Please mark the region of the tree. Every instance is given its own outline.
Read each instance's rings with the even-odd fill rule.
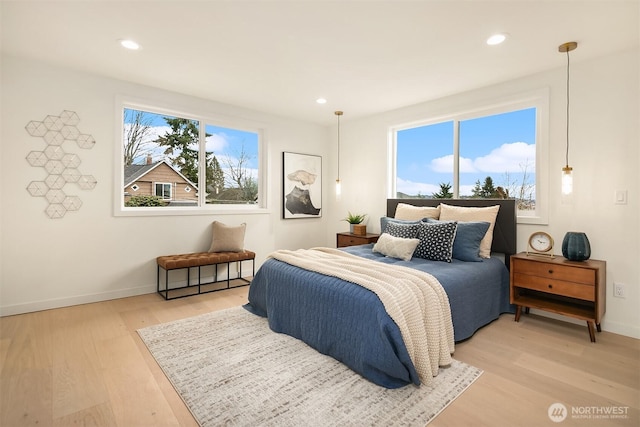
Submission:
[[[229,157],[225,157],[225,174],[228,182],[233,183],[235,187],[240,190],[240,194],[241,200],[249,201],[253,201],[257,199],[257,183],[253,177],[250,175],[247,166],[252,157],[245,151],[244,143],[242,144],[239,152],[237,153],[235,158]]]
[[[432,194],[432,197],[436,199],[442,199],[453,198],[453,193],[451,193],[451,184],[449,183],[440,183],[440,191]]]
[[[160,146],[165,147],[164,153],[170,160],[173,166],[192,182],[198,184],[199,131],[197,122],[195,121],[183,118],[173,118],[165,117],[164,119],[172,130],[159,137],[154,141]]]
[[[504,185],[507,195],[513,195],[517,202],[518,210],[530,210],[535,209],[535,184],[531,183],[531,176],[529,173],[529,169],[531,166],[531,162],[527,160],[525,164],[520,164],[520,168],[522,172],[522,177],[521,181],[514,180],[507,171],[504,175]]]
[[[480,182],[480,180],[477,180],[472,190],[472,198],[481,198],[482,196],[482,188]]]
[[[124,166],[132,165],[134,160],[138,157],[140,157],[145,149],[149,144],[147,138],[151,131],[151,118],[144,111],[125,109],[124,116],[125,129],[123,153],[124,157]]]
[[[245,181],[243,189],[243,200],[250,202],[255,202],[258,198],[258,185],[256,181],[252,176],[248,176]]]
[[[487,176],[483,185],[482,189],[483,197],[486,198],[491,198],[496,196],[496,190],[493,183],[493,179],[489,176]]]
[[[212,192],[217,195],[224,187],[225,182],[224,173],[216,156],[214,155],[211,160],[207,161],[207,188]]]
[[[494,186],[493,180],[489,175],[485,179],[484,184],[481,185],[479,179],[475,184],[474,188],[472,190],[472,198],[503,198],[498,192]]]

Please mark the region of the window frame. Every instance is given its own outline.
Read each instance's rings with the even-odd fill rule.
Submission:
[[[209,112],[188,112],[184,109],[164,105],[160,102],[155,102],[122,95],[117,95],[115,105],[114,183],[113,198],[113,216],[176,216],[226,214],[260,214],[269,213],[267,154],[266,129],[262,124],[249,119],[239,118],[232,118]],[[123,155],[124,109],[134,109],[164,115],[199,121],[199,158],[198,162],[199,182],[205,182],[204,175],[206,168],[206,137],[205,128],[207,124],[238,130],[256,133],[258,137],[258,186],[259,196],[257,204],[206,204],[206,191],[197,191],[198,203],[194,206],[134,207],[124,206],[124,172]]]
[[[390,126],[389,130],[388,153],[388,171],[387,194],[389,198],[396,198],[397,158],[397,132],[416,127],[432,125],[448,121],[453,121],[453,148],[454,168],[452,189],[455,198],[459,197],[459,123],[463,121],[473,119],[530,108],[536,108],[536,168],[535,172],[536,198],[536,208],[533,215],[517,215],[517,224],[533,224],[544,225],[548,224],[549,196],[549,89],[545,88],[529,92],[468,105],[464,108],[455,108],[430,118],[397,125]]]

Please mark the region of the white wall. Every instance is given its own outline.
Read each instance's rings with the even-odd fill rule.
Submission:
[[[0,256],[0,314],[5,315],[151,292],[155,292],[156,274],[155,258],[160,255],[207,250],[210,244],[211,222],[217,220],[232,225],[247,222],[246,248],[257,252],[257,266],[275,249],[325,245],[326,218],[282,220],[282,151],[291,151],[322,156],[325,171],[329,163],[325,143],[329,136],[326,128],[214,102],[104,78],[54,66],[12,57],[2,56],[2,108],[0,210],[1,249]],[[268,214],[140,217],[113,217],[114,147],[121,140],[115,133],[115,99],[119,94],[175,106],[179,110],[249,120],[265,129],[270,174],[268,187],[270,204]],[[92,150],[81,150],[72,144],[64,143],[63,150],[77,153],[83,161],[79,168],[83,174],[92,174],[98,181],[96,189],[83,191],[73,184],[67,184],[63,191],[80,197],[83,203],[79,211],[67,213],[62,219],[51,219],[45,214],[46,200],[30,195],[25,188],[31,181],[45,179],[44,170],[28,165],[25,158],[31,150],[40,151],[46,148],[43,139],[29,136],[24,127],[30,120],[43,120],[46,115],[57,115],[64,110],[76,111],[80,118],[79,130],[92,135],[97,142]]]
[[[545,88],[550,90],[550,135],[549,218],[548,225],[518,225],[518,250],[526,250],[527,237],[535,230],[545,230],[555,238],[558,253],[566,231],[585,231],[590,241],[593,259],[607,260],[607,310],[602,326],[606,330],[640,338],[640,210],[638,200],[640,186],[639,163],[639,51],[632,50],[585,62],[573,62],[571,69],[571,121],[570,164],[574,169],[574,195],[572,204],[562,204],[560,197],[560,172],[564,164],[566,91],[566,67],[470,92],[396,110],[355,121],[344,120],[341,129],[341,164],[349,165],[341,169],[343,195],[330,212],[334,220],[328,221],[327,237],[345,228],[337,221],[350,210],[369,214],[368,230],[379,232],[379,217],[384,215],[386,207],[388,128],[393,126],[466,109],[471,105]],[[628,205],[614,205],[614,192],[618,189],[628,190]],[[626,299],[613,298],[613,281],[626,284]]]

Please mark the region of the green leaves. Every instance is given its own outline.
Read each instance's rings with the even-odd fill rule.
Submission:
[[[342,220],[344,220],[351,224],[359,224],[363,222],[366,216],[366,214],[353,214],[350,212],[348,212],[348,216],[347,217]]]

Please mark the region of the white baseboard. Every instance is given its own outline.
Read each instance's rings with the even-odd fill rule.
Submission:
[[[71,297],[54,299],[4,306],[0,306],[0,317],[27,313],[77,305],[104,301],[134,296],[156,292],[156,284],[138,287],[122,289],[118,290],[94,294],[83,295]]]

